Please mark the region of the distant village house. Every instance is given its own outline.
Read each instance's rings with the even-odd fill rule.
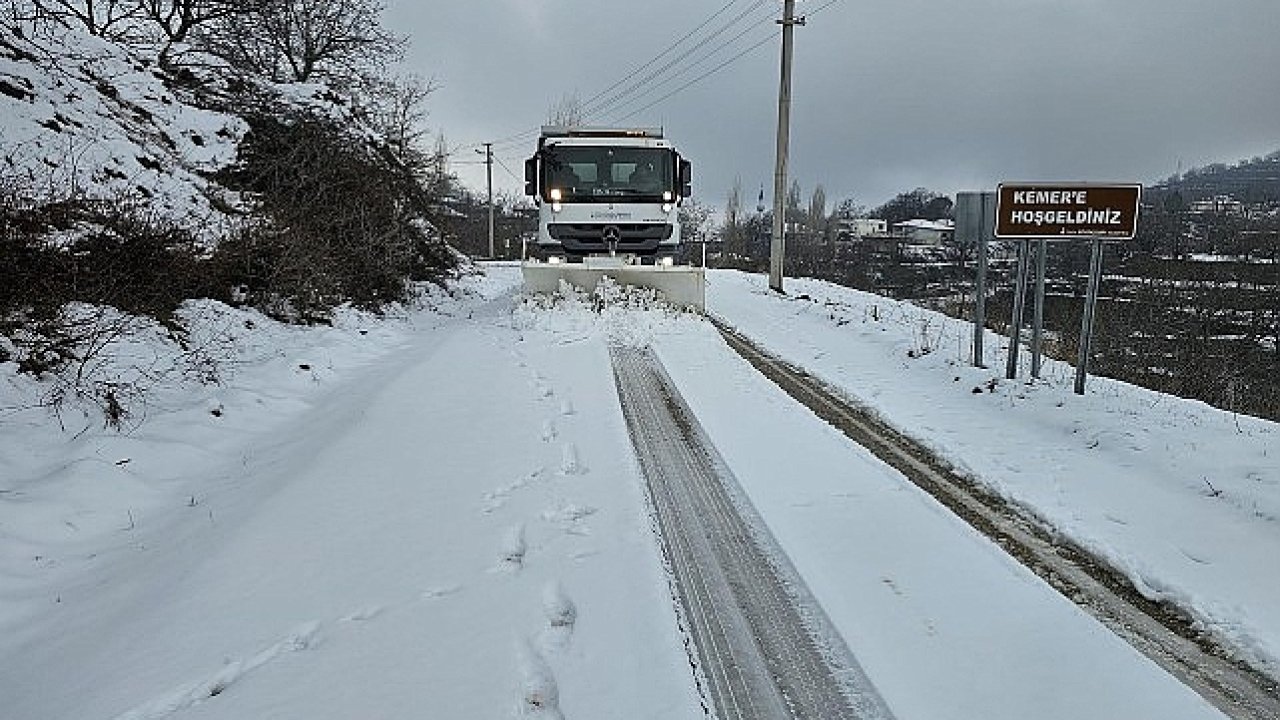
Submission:
[[[894,227],[895,234],[914,244],[938,246],[950,242],[954,234],[954,226],[952,221],[944,219],[935,221],[920,219],[913,219],[898,223]]]

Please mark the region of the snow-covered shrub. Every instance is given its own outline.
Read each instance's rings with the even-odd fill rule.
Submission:
[[[439,280],[455,266],[455,257],[423,221],[428,210],[427,194],[413,173],[377,144],[353,134],[337,120],[311,112],[281,108],[278,113],[249,116],[251,129],[242,142],[237,162],[217,175],[225,185],[250,197],[258,220],[246,224],[241,232],[223,243],[218,250],[223,284],[245,287],[251,302],[267,309],[283,300],[304,318],[321,315],[346,300],[370,308],[405,299],[408,279]]]

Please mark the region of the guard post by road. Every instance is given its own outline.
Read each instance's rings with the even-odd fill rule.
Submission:
[[[998,186],[995,237],[1020,241],[1018,295],[1025,291],[1025,259],[1028,254],[1027,244],[1033,240],[1091,240],[1092,246],[1089,281],[1082,321],[1074,390],[1076,394],[1084,394],[1098,291],[1101,277],[1103,243],[1107,241],[1129,241],[1135,237],[1142,185],[1134,184],[1051,183],[1003,183]],[[1009,352],[1010,379],[1015,377],[1020,328],[1012,328]],[[1043,318],[1043,259],[1037,258],[1037,323]],[[1036,328],[1033,337],[1038,344],[1042,329]],[[1021,307],[1021,297],[1015,299],[1015,307]],[[1015,311],[1015,319],[1020,325],[1020,312]],[[1038,356],[1035,369],[1038,376]],[[1033,352],[1039,354],[1038,346]]]
[[[961,246],[974,244],[977,263],[973,320],[974,325],[972,365],[979,368],[986,368],[983,343],[985,327],[986,285],[988,258],[988,244],[994,237],[996,193],[989,191],[957,193],[955,212],[955,241]]]

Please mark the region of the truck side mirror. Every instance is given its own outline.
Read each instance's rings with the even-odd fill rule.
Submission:
[[[525,161],[525,187],[524,191],[527,196],[532,196],[537,194],[536,186],[537,174],[537,159],[536,156]]]
[[[679,165],[680,173],[681,197],[690,197],[692,193],[691,183],[692,179],[692,173],[691,162],[682,158]]]

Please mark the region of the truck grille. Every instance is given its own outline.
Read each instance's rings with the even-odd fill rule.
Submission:
[[[603,242],[604,229],[611,226],[618,229],[621,244],[633,241],[654,240],[667,240],[673,235],[673,225],[666,223],[623,224],[586,224],[552,223],[547,226],[549,235],[556,240],[574,240],[586,242]]]

